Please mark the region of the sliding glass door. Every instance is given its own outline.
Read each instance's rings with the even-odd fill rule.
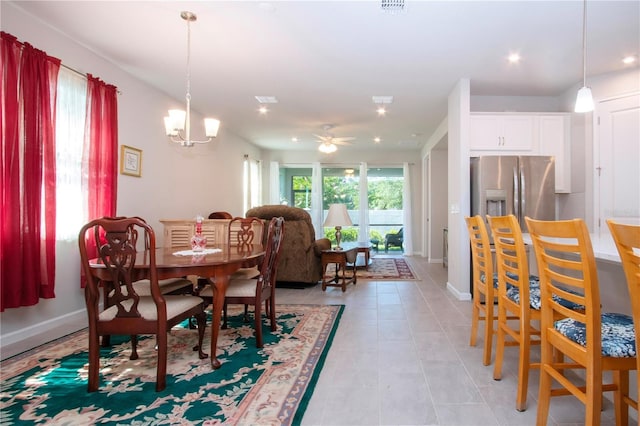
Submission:
[[[380,248],[384,249],[384,239],[386,234],[399,232],[403,227],[403,188],[404,180],[402,167],[367,167],[366,185],[360,185],[360,169],[354,165],[354,167],[322,167],[322,218],[325,219],[330,203],[346,204],[353,226],[342,228],[342,242],[372,241],[375,247],[376,241]],[[282,166],[280,170],[280,203],[302,208],[311,212],[313,200],[312,193],[313,183],[312,168]],[[366,200],[365,213],[368,220],[368,236],[361,236],[361,191],[366,191]],[[325,236],[335,241],[335,228],[324,228]],[[401,246],[392,246],[389,251],[401,252]]]
[[[380,168],[370,167],[367,172],[369,227],[369,232],[370,240],[375,244],[379,244],[380,248],[384,248],[385,235],[389,234],[398,233],[403,227],[403,190],[404,180],[402,168]],[[392,252],[402,252],[402,246],[397,245],[393,245],[388,248]]]

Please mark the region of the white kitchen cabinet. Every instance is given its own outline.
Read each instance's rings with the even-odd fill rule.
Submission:
[[[534,140],[534,117],[529,115],[491,115],[480,114],[471,116],[470,139],[470,149],[473,151],[496,151],[519,154],[530,152],[535,149]]]
[[[571,193],[571,161],[570,114],[563,113],[471,113],[470,122],[469,149],[471,157],[487,155],[547,155],[555,157],[555,181],[556,193]]]
[[[555,157],[555,181],[556,193],[569,193],[571,192],[570,141],[570,119],[568,114],[563,114],[559,115],[540,115],[538,118],[538,135],[539,155],[549,155]]]

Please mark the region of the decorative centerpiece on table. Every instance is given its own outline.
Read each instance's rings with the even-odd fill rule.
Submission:
[[[207,237],[202,234],[202,227],[203,217],[199,215],[196,218],[195,234],[191,237],[191,247],[194,252],[198,252],[202,251],[206,248],[207,242]]]

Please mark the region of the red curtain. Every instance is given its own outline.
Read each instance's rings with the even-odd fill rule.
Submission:
[[[53,298],[55,277],[55,235],[56,207],[55,190],[56,181],[55,158],[55,114],[57,79],[60,61],[26,43],[22,44],[12,35],[0,32],[1,97],[2,149],[0,153],[1,180],[0,185],[2,204],[0,220],[1,224],[0,261],[0,312],[7,308],[34,305],[42,298]]]
[[[118,127],[117,118],[117,88],[102,81],[88,73],[87,92],[87,108],[83,162],[83,175],[87,176],[88,206],[88,221],[104,216],[116,216],[117,171],[117,154],[118,142],[117,131]],[[89,258],[98,257],[94,249],[94,253],[88,252]],[[88,247],[95,247],[95,244],[89,244]]]

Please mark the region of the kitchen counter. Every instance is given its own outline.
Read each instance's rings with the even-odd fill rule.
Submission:
[[[612,237],[608,230],[601,233],[594,233],[590,234],[591,242],[595,258],[598,260],[614,263],[621,264],[621,260],[618,252]],[[530,235],[527,233],[523,235],[523,239],[526,244],[532,245],[532,241]]]

